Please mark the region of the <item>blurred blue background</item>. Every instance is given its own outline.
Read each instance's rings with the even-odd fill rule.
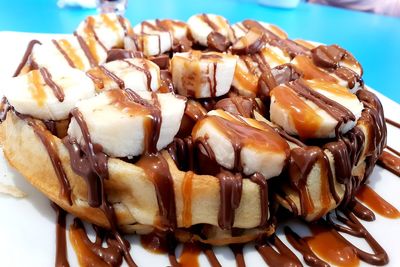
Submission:
[[[284,9],[261,6],[250,1],[218,0],[196,0],[192,1],[178,0],[166,1],[158,0],[130,0],[125,16],[134,24],[146,19],[155,18],[172,18],[184,20],[196,13],[216,13],[224,16],[232,23],[248,18],[270,22],[283,28],[291,38],[301,38],[329,44],[335,43],[342,46],[354,54],[364,67],[364,79],[367,84],[400,104],[400,86],[397,80],[400,76],[400,19],[373,14],[313,4],[302,3],[295,9]],[[0,31],[16,31],[50,33],[71,33],[79,23],[88,15],[97,13],[97,9],[65,8],[59,8],[54,0],[16,0],[12,1],[2,0],[0,4]]]

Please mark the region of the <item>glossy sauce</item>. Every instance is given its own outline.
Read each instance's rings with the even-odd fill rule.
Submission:
[[[305,83],[315,90],[321,90],[326,92],[337,96],[340,97],[352,99],[356,99],[357,97],[347,89],[347,88],[334,83],[324,82],[326,81],[310,80],[306,80]]]
[[[399,210],[385,200],[370,187],[367,185],[363,185],[365,186],[360,187],[359,191],[357,192],[356,197],[357,198],[364,203],[374,211],[383,216],[387,218],[395,219],[400,218],[400,214]]]
[[[94,22],[95,24],[94,18],[89,16],[86,21],[86,24],[84,28],[84,31],[86,35],[86,43],[91,54],[95,61],[96,62],[98,63],[99,61],[99,56],[97,52],[97,38],[96,34],[94,30]]]
[[[378,161],[378,165],[379,165],[390,171],[395,174],[395,175],[400,176],[400,157],[388,152],[384,151],[383,151],[382,155],[379,157]]]
[[[310,237],[306,237],[305,240],[313,252],[314,252],[324,260],[335,265],[340,266],[346,266],[350,267],[354,266],[358,266],[360,261],[353,247],[340,235],[334,230],[328,227],[321,224],[316,223],[309,225],[311,231],[313,235]]]
[[[309,106],[292,90],[285,86],[278,86],[271,91],[271,96],[275,97],[276,104],[287,110],[291,117],[293,121],[295,127],[301,137],[305,138],[314,136],[318,129],[319,129],[322,122],[322,118]]]
[[[30,56],[33,50],[35,45],[37,44],[42,45],[40,44],[42,43],[37,40],[31,40],[28,44],[22,59],[18,66],[13,75],[14,78],[22,73],[26,73],[29,69],[29,68],[27,65],[28,62],[30,58]]]
[[[30,84],[29,90],[31,94],[33,99],[37,102],[38,107],[43,107],[44,103],[45,102],[47,97],[40,72],[39,70],[32,70],[28,75],[28,81]]]
[[[234,74],[235,83],[236,81],[241,87],[245,88],[246,91],[250,91],[255,93],[257,92],[258,78],[258,77],[250,72],[248,68],[246,68],[246,70],[242,68],[242,64],[238,63],[236,66]]]
[[[67,252],[66,233],[66,217],[67,213],[54,203],[52,201],[51,205],[57,216],[56,229],[56,254],[55,267],[68,267],[70,266],[68,260]]]
[[[108,247],[102,247],[103,239],[97,231],[96,235],[96,239],[93,243],[88,237],[86,231],[82,223],[79,219],[75,219],[73,224],[70,226],[69,233],[71,243],[78,257],[78,261],[81,266],[106,266],[120,266],[122,263],[122,252],[115,240],[111,241],[107,240]]]
[[[73,64],[73,67],[77,68],[81,70],[84,70],[84,65],[82,60],[70,43],[69,41],[65,39],[62,39],[58,41],[59,46],[60,46],[66,55],[66,57],[70,59]]]
[[[276,51],[269,47],[266,47],[261,50],[261,52],[262,54],[269,63],[270,61],[270,64],[274,63],[276,65],[281,65],[287,63],[288,63],[288,59],[283,56],[282,55],[277,53]]]
[[[116,23],[112,20],[111,20],[107,14],[102,14],[100,15],[105,25],[117,34],[118,34],[118,28]]]
[[[156,232],[152,232],[152,233],[141,235],[140,238],[141,245],[148,251],[152,253],[161,254],[169,253],[168,252],[168,246],[166,238],[164,237],[162,233],[158,234]]]
[[[191,222],[192,216],[192,181],[194,173],[192,171],[188,171],[187,173],[186,171],[182,184],[182,192],[183,202],[182,221],[183,227],[190,227],[192,224],[192,220]]]
[[[201,252],[201,248],[195,243],[184,243],[183,246],[182,254],[180,255],[179,260],[178,260],[181,266],[182,267],[199,267],[199,263],[198,259],[199,255]]]
[[[262,239],[256,244],[255,249],[259,252],[263,259],[267,264],[269,266],[285,266],[298,267],[302,266],[302,264],[291,250],[274,234],[267,238]]]
[[[310,58],[307,57],[303,55],[300,55],[295,58],[296,62],[295,65],[300,69],[303,74],[303,78],[307,80],[316,80],[328,82],[337,83],[337,79],[325,72],[319,69],[318,68],[318,67],[314,65]]]
[[[42,77],[46,85],[52,90],[54,95],[58,100],[59,102],[63,102],[64,100],[65,95],[63,89],[59,86],[52,80],[52,76],[50,72],[45,68],[40,68],[39,70]]]

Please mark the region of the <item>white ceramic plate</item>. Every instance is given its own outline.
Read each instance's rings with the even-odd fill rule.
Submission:
[[[0,266],[24,266],[39,267],[54,266],[55,258],[55,214],[51,208],[47,198],[25,181],[23,177],[7,165],[0,151],[0,183],[16,185],[27,194],[26,198],[18,199],[5,195],[0,194]],[[46,40],[57,37],[57,35],[51,35],[8,32],[0,32],[0,91],[2,84],[2,79],[10,77],[18,64],[27,44],[31,39]],[[400,220],[390,220],[377,215],[377,219],[373,222],[362,222],[365,226],[387,252],[390,259],[389,266],[400,266],[399,244],[400,240]],[[400,210],[400,178],[377,166],[369,180],[370,186],[389,202]],[[138,238],[133,236],[127,238],[131,241],[132,247],[131,251],[134,261],[140,266],[166,266],[170,265],[167,257],[163,255],[152,254],[143,249]],[[384,107],[386,117],[399,120],[399,113],[400,105],[378,93]],[[247,266],[267,266],[252,245],[246,245],[245,250],[245,259]],[[217,257],[223,266],[235,266],[233,255],[227,247],[214,248]],[[400,151],[400,130],[388,125],[388,144]],[[72,247],[68,243],[68,255],[71,266],[78,266],[77,259]],[[364,243],[349,237],[350,240],[363,249],[368,250],[368,246]],[[301,255],[287,243],[285,238],[279,228],[278,235],[302,260]],[[306,234],[308,230],[294,224],[293,228],[301,235]],[[209,266],[204,254],[199,256],[200,266]],[[68,225],[71,221],[72,216],[68,216]],[[369,266],[363,262],[361,266]],[[180,254],[179,247],[176,253]]]

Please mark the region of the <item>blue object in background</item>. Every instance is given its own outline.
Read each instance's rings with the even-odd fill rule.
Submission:
[[[186,20],[193,14],[202,12],[219,14],[225,17],[232,23],[248,18],[269,22],[278,25],[286,31],[292,39],[299,38],[330,44],[336,43],[350,51],[360,61],[364,68],[364,79],[367,84],[400,104],[400,86],[398,80],[400,76],[400,19],[396,18],[312,4],[302,3],[296,9],[284,9],[262,6],[252,2],[228,0],[196,0],[192,1],[178,0],[166,1],[158,0],[129,0],[128,7],[125,16],[134,24],[146,19],[159,18],[170,18]],[[96,13],[96,9],[67,8],[63,9],[57,8],[56,1],[42,0],[15,0],[11,1],[0,1],[0,31],[16,31],[54,33],[72,33],[81,20],[87,16]]]

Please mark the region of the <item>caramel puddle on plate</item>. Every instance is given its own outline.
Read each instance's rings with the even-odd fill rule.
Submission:
[[[304,239],[313,252],[317,254],[321,259],[336,266],[344,266],[348,267],[359,266],[360,260],[357,255],[352,245],[343,237],[335,230],[321,223],[309,224],[309,226],[311,231],[313,235],[305,238]]]
[[[377,213],[387,218],[394,219],[400,218],[400,214],[399,210],[389,203],[378,194],[370,187],[366,185],[363,185],[359,190],[356,195],[356,198],[363,202],[364,203],[370,208]]]
[[[199,267],[199,263],[198,258],[201,251],[200,247],[194,243],[184,243],[183,246],[182,252],[180,256],[178,261],[182,267]]]

